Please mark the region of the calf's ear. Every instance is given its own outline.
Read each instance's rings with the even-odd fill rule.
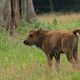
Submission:
[[[42,28],[41,28],[37,30],[37,34],[40,34],[42,32]]]

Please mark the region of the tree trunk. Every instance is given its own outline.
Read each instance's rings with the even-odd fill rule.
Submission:
[[[21,15],[20,8],[21,8],[20,5],[19,0],[13,0],[14,5],[13,6],[14,11],[15,15],[14,17],[16,24],[18,24],[20,20],[20,13]]]
[[[21,12],[22,18],[28,19],[26,20],[30,22],[35,18],[36,15],[34,9],[33,3],[32,0],[21,0]]]
[[[27,11],[26,12],[27,8],[27,5],[26,0],[21,0],[21,12],[22,18],[26,17]]]
[[[20,17],[19,4],[19,0],[6,0],[6,2],[4,10],[4,21],[6,29],[6,31],[8,31],[12,36],[16,35],[16,25],[19,23]]]
[[[6,0],[6,2],[4,10],[4,19],[6,30],[10,32],[11,35],[15,35],[16,33],[16,27],[23,16],[26,15],[24,16],[28,18],[27,19],[30,23],[35,17],[35,13],[32,0]]]
[[[4,25],[3,18],[3,12],[5,4],[6,1],[4,0],[0,0],[0,25]]]
[[[30,22],[32,22],[32,19],[33,21],[36,15],[34,9],[33,3],[32,0],[26,0],[27,2],[27,11],[26,9],[27,13],[26,16],[27,14],[27,20]]]
[[[10,28],[11,20],[11,0],[6,0],[6,2],[4,12],[4,24],[6,28],[7,29],[5,30],[10,32]]]
[[[50,0],[50,11],[53,12],[53,0]]]

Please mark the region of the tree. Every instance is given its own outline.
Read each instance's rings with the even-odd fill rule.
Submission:
[[[53,12],[53,0],[50,0],[50,11]]]
[[[6,0],[6,2],[4,10],[4,23],[6,24],[4,24],[7,32],[8,30],[9,32],[12,36],[15,35],[16,35],[16,27],[19,22],[20,18],[19,9],[19,0]]]
[[[34,18],[35,17],[35,13],[32,0],[6,0],[6,2],[4,10],[4,15],[3,13],[4,17],[4,20],[5,24],[4,24],[7,31],[9,31],[11,35],[16,35],[16,28],[19,23],[19,22],[21,19],[21,17],[22,19],[24,15],[25,16],[27,21],[31,22]]]
[[[36,15],[34,9],[33,3],[32,0],[22,0],[21,3],[21,12],[23,19],[24,17],[28,20],[27,21],[31,22],[35,17]]]
[[[30,23],[32,20],[33,18],[34,20],[35,14],[35,13],[32,0],[27,0],[27,19]]]

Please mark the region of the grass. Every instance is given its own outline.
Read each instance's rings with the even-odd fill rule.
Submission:
[[[76,70],[72,69],[71,65],[67,60],[65,56],[66,55],[61,55],[61,66],[59,71],[56,71],[54,68],[55,61],[53,59],[53,70],[51,72],[47,71],[46,70],[46,61],[45,54],[39,49],[34,46],[33,47],[25,46],[22,41],[24,40],[24,39],[27,35],[28,31],[33,28],[38,28],[42,27],[40,28],[57,29],[71,29],[80,28],[80,14],[47,14],[45,15],[40,15],[38,16],[36,21],[31,24],[29,24],[24,21],[22,21],[22,23],[18,26],[17,30],[18,34],[15,38],[10,36],[7,32],[5,32],[3,28],[0,27],[0,80],[79,80],[80,78],[80,71],[78,70]],[[80,37],[79,40],[79,48],[78,52],[80,53]],[[79,55],[80,57],[80,54]]]

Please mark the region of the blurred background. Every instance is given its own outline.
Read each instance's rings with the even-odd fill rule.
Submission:
[[[41,28],[46,29],[59,29],[63,30],[64,29],[73,30],[77,28],[80,28],[80,0],[0,0],[0,80],[80,80],[80,69],[76,70],[72,68],[70,63],[67,60],[65,54],[61,55],[61,61],[60,70],[58,71],[56,71],[55,66],[55,61],[53,58],[53,69],[51,72],[47,71],[46,70],[46,57],[44,53],[39,49],[34,46],[30,47],[23,44],[23,40],[25,39],[28,34],[29,31],[35,28],[37,29]],[[80,59],[80,35],[77,36],[79,36],[78,47],[78,55]],[[80,64],[79,65],[80,67]]]

